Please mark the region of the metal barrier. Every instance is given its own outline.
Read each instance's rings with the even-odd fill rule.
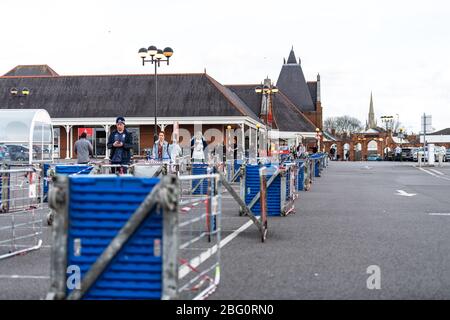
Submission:
[[[41,178],[41,170],[34,167],[23,167],[15,169],[11,166],[4,166],[0,171],[0,192],[1,196],[0,205],[0,259],[2,259],[27,252],[39,249],[42,244],[42,189],[40,188]]]
[[[241,185],[239,194],[235,191],[231,183],[229,183],[224,174],[218,167],[216,163],[214,167],[215,171],[220,175],[222,184],[234,200],[239,206],[239,214],[246,216],[254,223],[260,233],[261,241],[265,242],[268,230],[267,213],[267,181],[264,167],[262,167],[259,175],[260,183],[260,189],[253,199],[254,203],[250,206],[247,205],[245,201],[245,167],[242,168],[240,183]],[[260,209],[259,214],[255,214],[252,210],[253,205],[258,202],[260,202]],[[258,200],[262,199],[262,201]]]
[[[245,183],[245,200],[249,209],[254,209],[255,214],[259,215],[260,206],[258,206],[260,198],[259,193],[260,187],[260,180],[258,174],[266,176],[267,182],[266,188],[269,195],[266,200],[267,204],[267,216],[276,216],[280,215],[284,216],[295,212],[294,203],[296,196],[295,180],[296,170],[296,165],[281,166],[269,165],[262,166],[256,165],[246,165]],[[262,171],[258,170],[261,168],[263,169]]]
[[[196,300],[205,298],[215,291],[220,280],[220,252],[221,230],[221,182],[219,174],[201,175],[183,176],[179,178],[180,182],[179,225],[179,241],[178,254],[180,266],[178,274],[178,293],[177,297],[181,299],[192,299]],[[191,189],[192,181],[203,179],[207,185],[207,192],[204,194],[200,194]]]
[[[209,194],[197,196],[182,186],[191,184],[199,176],[178,178],[174,175],[163,176],[162,179],[107,175],[103,176],[70,177],[58,176],[50,193],[49,204],[57,213],[54,220],[51,274],[51,287],[47,299],[202,299],[215,290],[220,278],[220,264],[219,255],[221,203],[219,175],[202,176],[209,184]],[[66,287],[70,280],[66,273],[69,267],[80,271],[79,287]]]
[[[46,193],[43,198],[48,202],[48,194],[51,189],[54,178],[58,175],[68,175],[72,176],[79,175],[85,175],[97,173],[97,172],[92,165],[67,164],[45,164],[44,167],[44,188],[46,183]],[[54,213],[52,209],[50,209],[46,218],[48,226],[52,225],[54,218]]]

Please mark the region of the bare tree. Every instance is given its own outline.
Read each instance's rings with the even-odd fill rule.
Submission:
[[[350,116],[344,115],[346,116],[332,117],[327,118],[324,122],[324,126],[325,130],[331,133],[333,129],[337,135],[341,135],[345,134],[349,135],[353,133],[357,132],[363,129],[361,121],[356,118]]]

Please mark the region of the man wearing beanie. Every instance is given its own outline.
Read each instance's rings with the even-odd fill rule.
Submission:
[[[125,119],[122,117],[116,117],[116,130],[111,133],[108,139],[107,147],[111,150],[110,154],[110,158],[111,164],[128,166],[130,164],[131,158],[132,136],[130,132],[125,129]],[[119,173],[127,173],[127,167],[121,167]],[[114,173],[116,172],[115,168],[111,171]]]

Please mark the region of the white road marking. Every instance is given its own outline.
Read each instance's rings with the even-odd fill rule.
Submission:
[[[41,279],[46,280],[51,278],[48,276],[42,276],[24,275],[0,275],[0,279]]]
[[[418,169],[424,172],[433,176],[438,177],[437,175],[429,171],[419,167]]]
[[[437,170],[433,169],[429,169],[429,170],[434,172],[435,173],[436,173],[440,175],[444,175],[445,174]]]
[[[410,194],[406,192],[403,190],[397,190],[398,194],[396,195],[411,197],[417,195],[415,194]]]
[[[441,176],[429,171],[419,167],[418,169],[437,178],[443,179],[449,181],[450,181],[450,178],[449,178],[445,176]]]
[[[450,216],[450,213],[429,213],[430,216]]]
[[[202,263],[212,256],[212,255],[216,253],[218,249],[217,245],[214,245],[212,248],[205,251],[198,256],[194,258],[189,261],[188,265],[182,265],[179,270],[179,279],[181,279],[191,272],[191,267],[196,268]],[[253,221],[250,220],[224,239],[223,238],[219,244],[220,248],[222,248],[236,237],[242,232],[244,231],[252,225],[253,225]]]

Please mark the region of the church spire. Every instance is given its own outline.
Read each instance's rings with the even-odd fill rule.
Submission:
[[[372,93],[371,91],[370,102],[369,112],[368,119],[368,127],[369,129],[374,128],[376,128],[377,124],[376,124],[374,111],[373,102],[373,98]]]

